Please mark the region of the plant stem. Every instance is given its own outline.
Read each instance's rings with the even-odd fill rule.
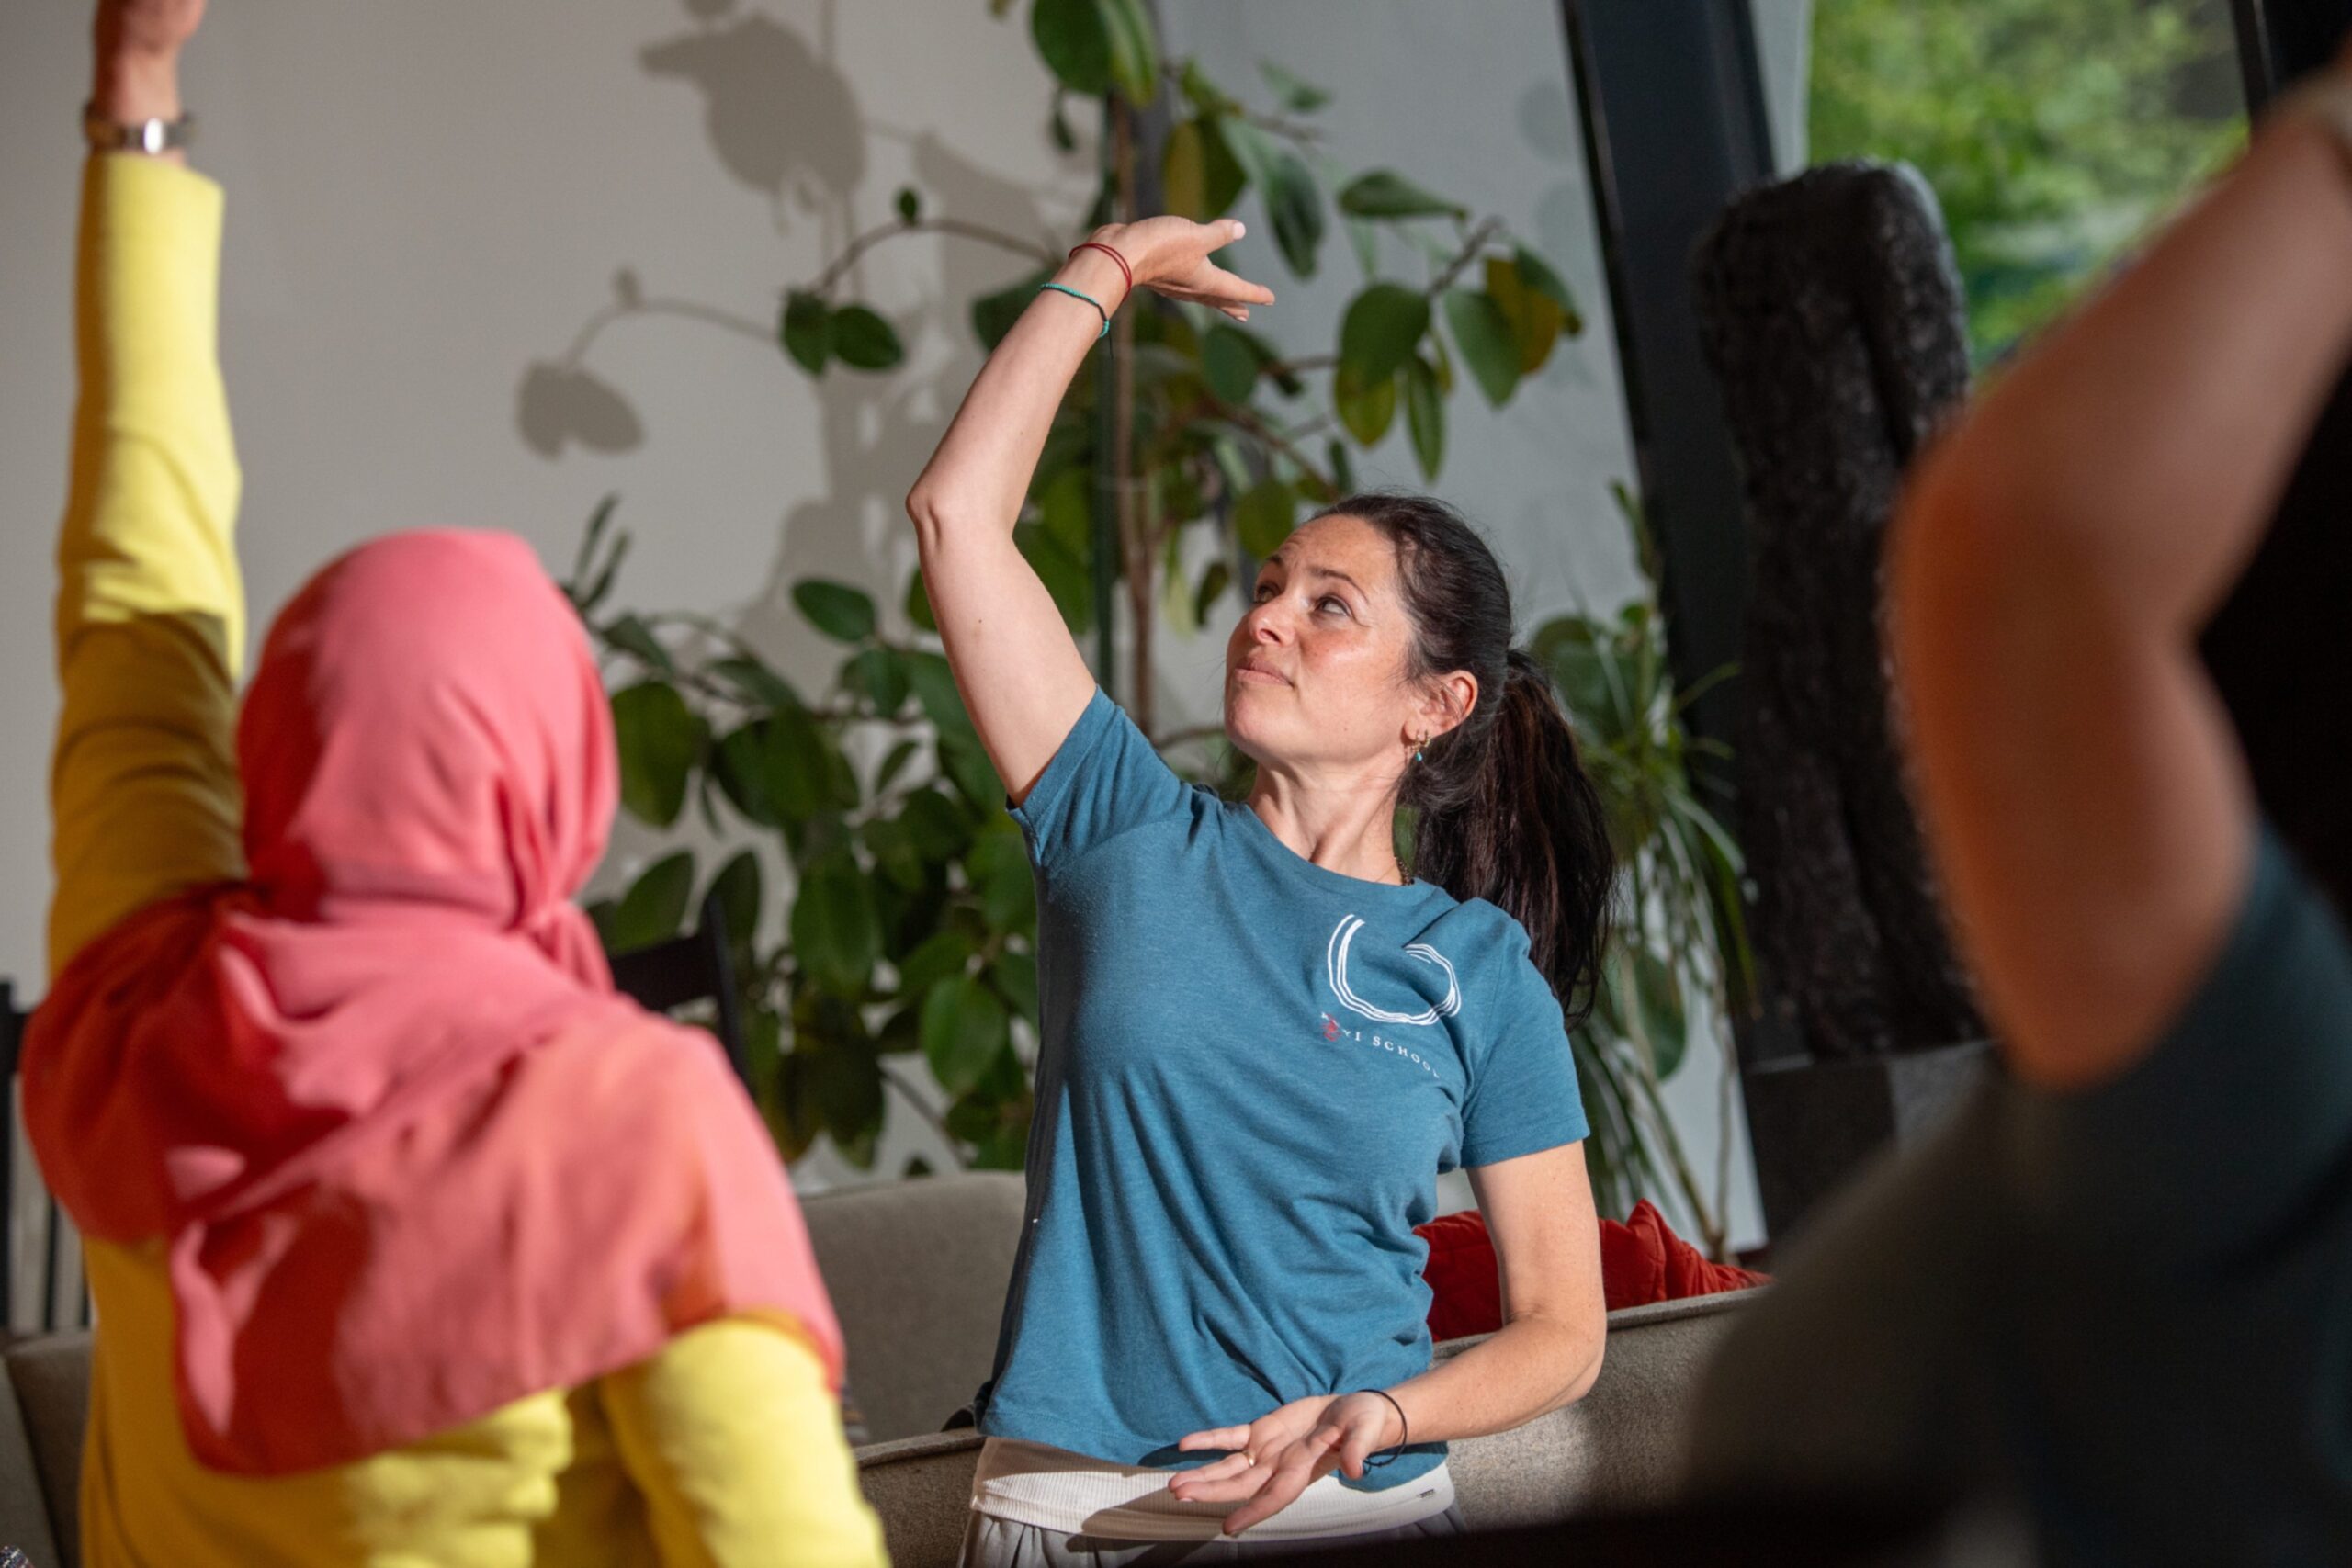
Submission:
[[[1504,226],[1498,218],[1488,218],[1480,223],[1465,240],[1461,250],[1424,291],[1432,299],[1448,288],[1483,250],[1487,243],[1503,231]]]
[[[1272,428],[1254,410],[1240,404],[1224,405],[1224,413],[1228,420],[1280,452],[1315,481],[1326,494],[1337,493],[1334,482],[1299,451],[1290,439]]]
[[[1045,246],[984,225],[956,219],[922,219],[910,224],[899,220],[878,226],[856,236],[808,287],[808,292],[829,298],[832,288],[866,252],[889,239],[902,235],[929,232],[968,239],[1029,257],[1045,265],[1053,265],[1061,258]]]

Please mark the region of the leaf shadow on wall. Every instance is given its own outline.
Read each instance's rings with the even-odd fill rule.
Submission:
[[[703,96],[702,131],[721,171],[813,230],[822,247],[778,249],[770,296],[722,305],[656,295],[625,265],[614,274],[611,298],[588,317],[568,349],[526,367],[517,389],[515,428],[526,446],[553,461],[577,447],[605,457],[632,452],[694,409],[632,405],[629,389],[597,373],[593,351],[602,333],[622,321],[754,338],[773,359],[774,420],[797,448],[815,422],[813,469],[782,475],[780,487],[797,497],[778,518],[778,540],[764,578],[718,615],[782,671],[811,694],[829,688],[845,650],[818,636],[792,604],[790,587],[806,577],[832,578],[870,591],[896,634],[913,545],[901,503],[981,361],[967,303],[1035,268],[1036,261],[969,241],[923,234],[887,239],[839,281],[836,301],[868,300],[894,321],[909,355],[897,368],[873,375],[835,363],[812,380],[783,353],[774,312],[786,288],[803,284],[863,230],[891,223],[891,189],[873,189],[871,149],[878,142],[902,142],[924,209],[982,222],[1010,235],[1050,236],[1080,209],[1084,196],[1018,182],[967,159],[933,130],[868,121],[845,74],[787,25],[725,0],[685,0],[699,27],[639,50],[639,67],[651,82],[690,81]],[[624,821],[613,845],[616,859],[650,844]],[[693,548],[691,523],[660,545],[640,537],[639,548]],[[615,604],[643,610],[676,608],[636,601],[625,572]]]
[[[650,77],[684,79],[703,94],[706,134],[723,168],[738,182],[769,196],[782,227],[786,198],[805,210],[819,211],[851,196],[867,173],[866,145],[857,105],[846,77],[786,26],[756,11],[718,21],[727,7],[702,3],[689,7],[710,21],[688,33],[648,46],[639,52],[640,64]]]

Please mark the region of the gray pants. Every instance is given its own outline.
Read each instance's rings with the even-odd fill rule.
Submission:
[[[1339,1537],[1303,1540],[1133,1542],[1073,1535],[996,1518],[975,1511],[971,1516],[961,1553],[960,1568],[1161,1568],[1165,1565],[1196,1565],[1289,1555],[1329,1547],[1363,1545],[1465,1535],[1466,1527],[1457,1506],[1404,1527]]]

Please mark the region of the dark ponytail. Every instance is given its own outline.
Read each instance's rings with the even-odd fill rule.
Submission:
[[[1532,959],[1549,982],[1573,1029],[1589,1014],[1610,931],[1615,867],[1600,798],[1582,764],[1575,736],[1546,673],[1531,655],[1511,646],[1512,613],[1508,581],[1489,546],[1455,511],[1430,497],[1385,492],[1346,497],[1324,513],[1357,517],[1386,534],[1396,548],[1404,600],[1416,627],[1407,676],[1418,680],[1466,670],[1479,685],[1475,709],[1456,728],[1432,739],[1404,776],[1400,804],[1416,810],[1413,873],[1459,898],[1482,897],[1515,918],[1529,934]]]

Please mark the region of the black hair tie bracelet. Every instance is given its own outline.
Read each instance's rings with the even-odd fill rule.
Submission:
[[[1401,1405],[1392,1394],[1377,1388],[1367,1388],[1358,1392],[1375,1395],[1387,1401],[1397,1414],[1400,1427],[1400,1437],[1398,1442],[1387,1449],[1379,1452],[1385,1457],[1368,1456],[1364,1461],[1365,1468],[1383,1466],[1393,1462],[1409,1444],[1409,1425]]]

